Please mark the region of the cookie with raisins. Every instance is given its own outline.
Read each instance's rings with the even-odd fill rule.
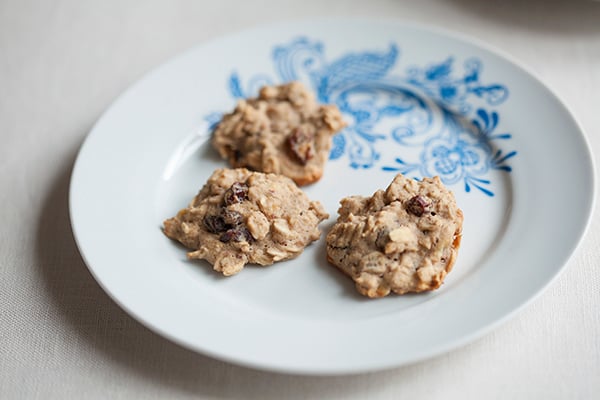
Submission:
[[[379,190],[370,197],[353,196],[342,199],[337,221],[327,235],[327,260],[353,279],[359,293],[369,297],[384,297],[392,292],[400,294],[438,289],[455,263],[462,235],[463,213],[457,206],[453,193],[444,186],[438,176],[417,181],[398,174],[386,190]]]
[[[320,203],[309,199],[289,178],[279,175],[254,172],[242,168],[238,169],[220,169],[215,171],[187,208],[183,209],[174,217],[164,221],[164,230],[165,235],[180,242],[189,249],[188,259],[204,259],[213,265],[213,269],[227,276],[238,273],[248,263],[266,265],[298,256],[305,247],[320,237],[319,223],[328,217]]]
[[[223,159],[227,159],[232,167],[245,167],[256,171],[281,174],[289,177],[299,185],[310,184],[320,179],[332,145],[332,136],[346,126],[336,105],[319,105],[304,85],[299,82],[292,82],[278,86],[265,86],[260,91],[258,97],[240,100],[234,111],[224,116],[213,132],[212,143]]]

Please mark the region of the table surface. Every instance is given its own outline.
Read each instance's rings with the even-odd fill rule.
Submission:
[[[473,343],[430,360],[387,371],[354,376],[310,377],[270,373],[237,366],[188,351],[151,332],[120,309],[93,280],[76,248],[69,223],[67,202],[70,174],[79,147],[95,121],[118,94],[153,67],[188,48],[224,34],[279,20],[326,15],[392,17],[453,30],[476,37],[504,51],[532,70],[565,101],[585,130],[597,163],[600,152],[600,2],[544,0],[489,2],[474,0],[431,0],[416,2],[396,0],[328,1],[299,0],[225,1],[5,1],[0,2],[0,211],[0,340],[0,397],[8,399],[129,398],[228,398],[255,399],[334,398],[383,399],[408,396],[412,399],[533,399],[596,398],[600,388],[600,221],[594,217],[587,234],[565,270],[542,295],[510,321]]]

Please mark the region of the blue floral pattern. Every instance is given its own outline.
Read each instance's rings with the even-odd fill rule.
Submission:
[[[334,137],[330,159],[334,160],[346,158],[353,169],[379,167],[383,171],[400,172],[418,178],[439,175],[445,184],[463,183],[466,192],[476,189],[488,196],[493,196],[489,174],[492,169],[509,173],[513,169],[506,163],[518,152],[502,150],[498,145],[510,139],[512,134],[504,132],[498,133],[500,116],[494,108],[506,101],[510,92],[505,85],[497,83],[488,84],[481,82],[482,62],[474,57],[462,62],[462,70],[458,72],[454,57],[422,67],[412,66],[406,69],[404,74],[393,73],[401,51],[396,44],[390,44],[386,50],[348,53],[332,61],[326,59],[323,44],[301,36],[286,45],[276,46],[272,53],[276,79],[263,74],[250,77],[244,85],[237,72],[232,72],[228,82],[229,93],[236,99],[254,96],[262,85],[299,79],[314,89],[319,102],[336,104],[349,122],[348,127]],[[219,121],[221,113],[213,113],[204,117],[212,126]]]

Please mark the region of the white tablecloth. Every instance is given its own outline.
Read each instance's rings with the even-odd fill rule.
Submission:
[[[600,221],[596,219],[565,270],[540,297],[510,321],[476,342],[431,360],[384,372],[345,377],[303,377],[262,372],[225,363],[185,350],[143,327],[112,302],[90,275],[76,248],[69,224],[67,199],[70,173],[79,146],[95,121],[118,94],[148,70],[189,47],[230,32],[278,20],[322,15],[385,16],[442,27],[477,37],[513,56],[534,72],[562,98],[584,127],[596,158],[600,151],[600,3],[581,0],[556,2],[544,0],[490,2],[474,0],[403,1],[399,0],[343,1],[339,0],[185,1],[0,1],[0,272],[0,399],[64,399],[71,398],[124,399],[233,398],[248,399],[341,398],[364,399],[410,398],[415,399],[588,399],[600,397]]]

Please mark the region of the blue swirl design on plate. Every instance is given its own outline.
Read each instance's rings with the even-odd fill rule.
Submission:
[[[336,104],[350,125],[334,137],[330,159],[347,158],[351,167],[357,169],[379,168],[384,171],[400,172],[417,178],[438,175],[446,185],[462,182],[467,193],[475,188],[486,195],[493,196],[489,174],[492,169],[509,173],[513,169],[506,163],[518,152],[501,150],[498,144],[511,139],[511,133],[499,132],[500,115],[494,108],[507,100],[510,92],[505,85],[497,83],[487,84],[481,82],[482,62],[475,58],[466,59],[458,69],[455,57],[448,57],[442,61],[428,64],[424,67],[411,66],[402,75],[392,74],[401,52],[398,46],[392,43],[384,50],[347,53],[330,62],[326,59],[323,44],[301,36],[288,44],[274,47],[272,57],[277,80],[266,74],[255,75],[244,83],[236,71],[232,72],[228,81],[229,92],[235,98],[253,97],[262,85],[298,80],[302,81],[315,91],[319,102]],[[219,121],[221,113],[211,113],[204,118],[212,128]]]

